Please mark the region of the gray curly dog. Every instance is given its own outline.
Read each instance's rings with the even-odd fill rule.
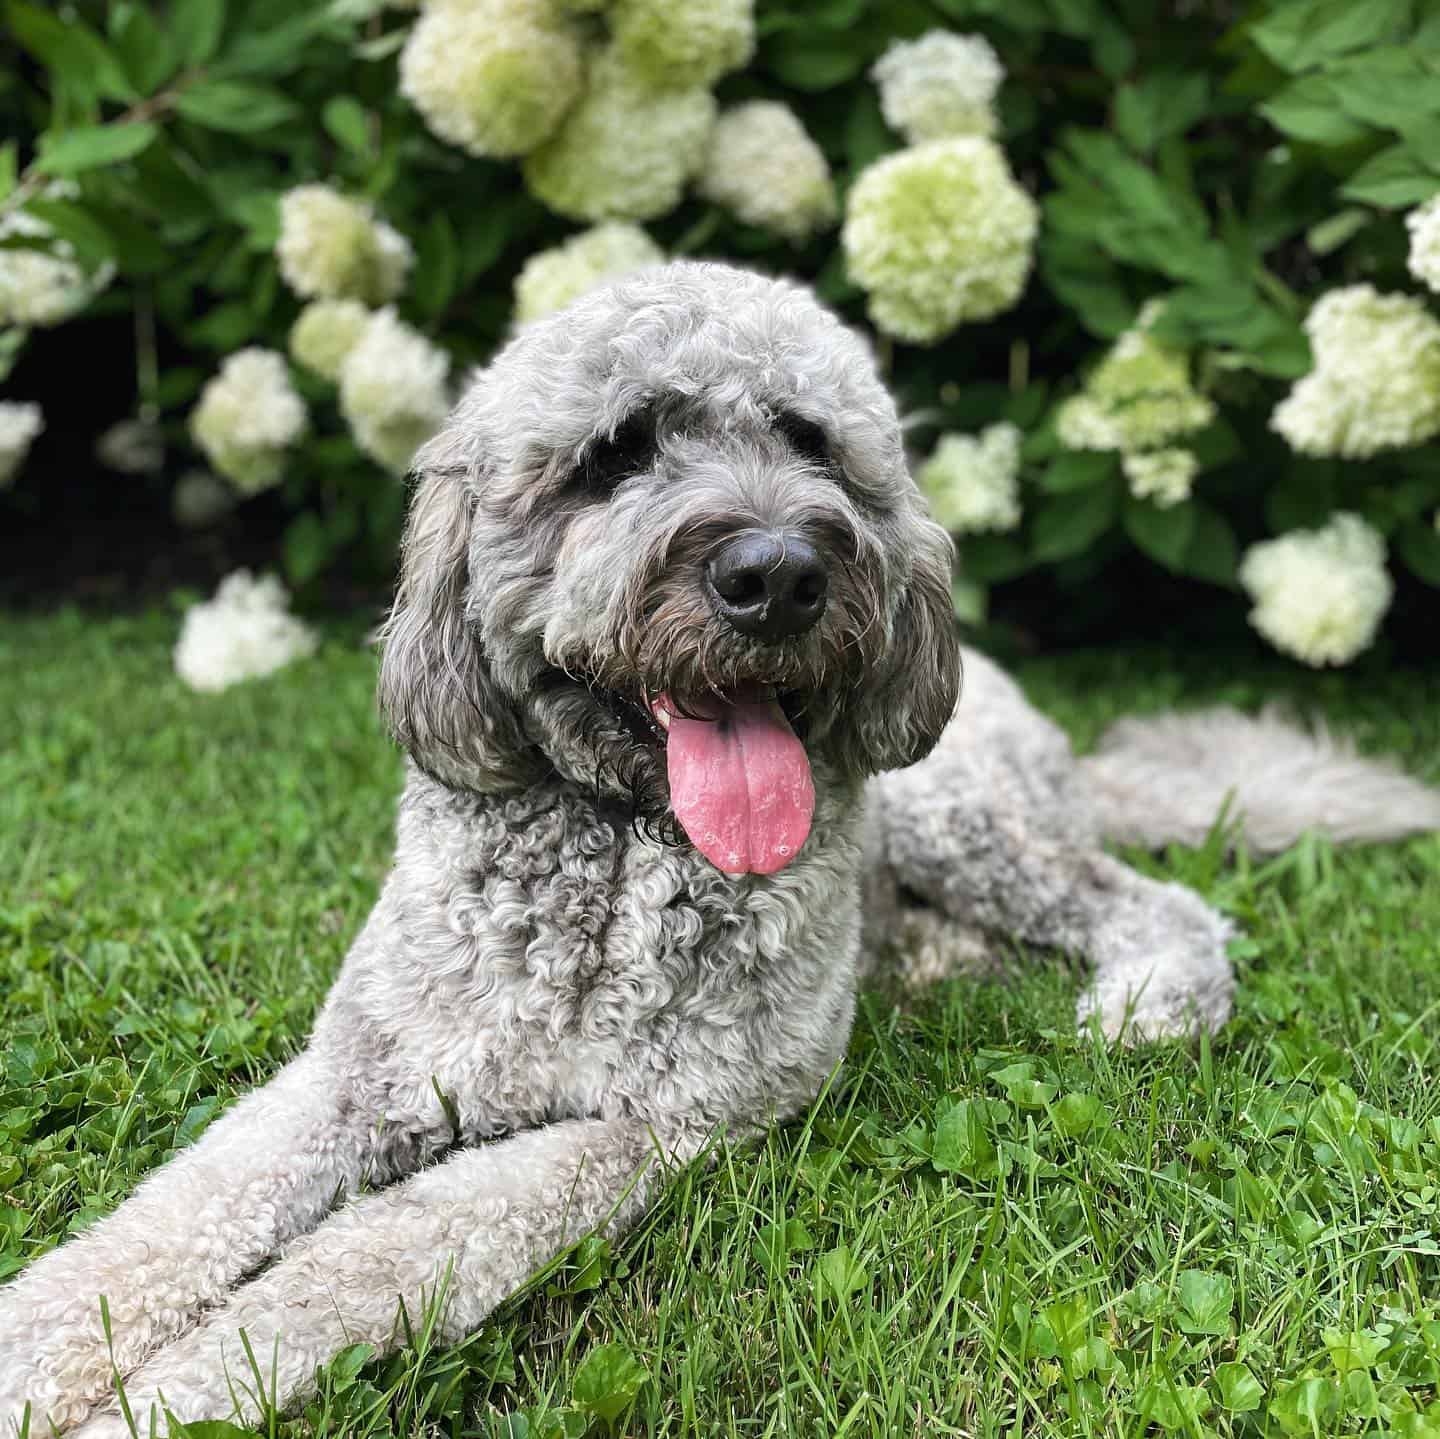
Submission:
[[[1065,740],[982,655],[965,654],[966,701],[952,725],[963,663],[951,620],[951,547],[907,474],[898,419],[865,345],[798,287],[711,264],[675,264],[628,279],[519,334],[472,386],[443,432],[422,451],[397,600],[383,634],[380,702],[411,759],[393,868],[300,1056],[80,1237],[43,1256],[0,1293],[0,1426],[122,1436],[117,1372],[138,1426],[258,1413],[244,1333],[269,1398],[301,1400],[327,1356],[362,1339],[384,1352],[401,1343],[400,1304],[414,1317],[443,1290],[442,1339],[465,1336],[539,1267],[590,1229],[633,1221],[674,1162],[803,1110],[845,1053],[857,982],[878,962],[899,960],[913,978],[978,964],[1011,939],[1082,955],[1094,973],[1079,1010],[1111,1036],[1165,1037],[1224,1022],[1233,990],[1225,921],[1187,889],[1142,877],[1101,850],[1104,834],[1145,842],[1201,836],[1237,787],[1252,841],[1274,848],[1311,824],[1344,838],[1377,838],[1440,824],[1440,794],[1280,724],[1221,713],[1124,726],[1095,759],[1076,763]],[[102,1331],[99,1297],[107,1298],[114,1352]]]

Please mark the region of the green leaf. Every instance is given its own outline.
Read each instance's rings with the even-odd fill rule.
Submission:
[[[368,157],[373,149],[368,115],[364,107],[354,96],[338,94],[327,101],[322,112],[322,122],[326,130],[339,144],[360,158]]]
[[[857,44],[853,35],[819,34],[807,30],[780,35],[765,47],[764,58],[770,70],[783,84],[805,92],[817,92],[831,89],[854,78],[864,66],[868,57],[867,49]]]
[[[1208,1271],[1191,1269],[1180,1273],[1177,1283],[1177,1297],[1180,1308],[1177,1325],[1182,1333],[1194,1335],[1227,1336],[1231,1331],[1230,1315],[1233,1304],[1233,1283],[1226,1275]]]
[[[159,135],[159,126],[147,121],[131,122],[71,128],[59,134],[48,132],[40,137],[40,152],[34,167],[41,173],[59,176],[72,176],[97,167],[114,164],[134,157],[148,147]]]
[[[574,1375],[571,1394],[573,1401],[606,1422],[613,1422],[627,1410],[649,1376],[647,1371],[626,1347],[620,1344],[604,1344],[591,1349]]]
[[[937,1120],[931,1154],[933,1166],[943,1173],[954,1173],[977,1179],[995,1178],[1000,1169],[996,1147],[989,1134],[982,1107],[973,1100],[960,1100],[949,1106]]]
[[[226,0],[172,0],[169,12],[168,25],[175,44],[184,62],[189,65],[203,65],[214,56],[219,45],[226,18]]]
[[[220,1108],[220,1099],[212,1095],[191,1106],[184,1115],[176,1131],[174,1147],[181,1148],[195,1140],[208,1125]]]
[[[1246,1364],[1238,1362],[1220,1364],[1215,1372],[1215,1378],[1219,1387],[1222,1407],[1233,1412],[1250,1412],[1259,1408],[1264,1396],[1264,1390]]]
[[[419,238],[412,282],[412,291],[416,306],[425,318],[436,318],[443,312],[458,288],[460,260],[458,241],[451,221],[443,211],[437,210],[431,216]]]
[[[1201,1386],[1183,1385],[1163,1378],[1149,1380],[1138,1387],[1131,1401],[1131,1409],[1147,1421],[1166,1431],[1202,1432],[1199,1418],[1210,1407],[1209,1393]]]
[[[0,200],[5,199],[14,189],[18,181],[18,142],[12,139],[0,144]]]
[[[1115,123],[1117,131],[1132,147],[1142,152],[1150,152],[1164,139],[1183,134],[1208,114],[1210,103],[1209,78],[1202,70],[1160,70],[1152,72],[1133,83],[1121,87],[1115,98]]]
[[[1117,459],[1113,453],[1097,451],[1063,451],[1046,468],[1041,475],[1040,484],[1045,491],[1053,494],[1066,493],[1090,488],[1114,477],[1117,471]]]
[[[1101,1101],[1092,1094],[1080,1092],[1072,1092],[1063,1096],[1052,1108],[1051,1117],[1055,1127],[1060,1133],[1072,1138],[1080,1136],[1098,1125],[1103,1125],[1106,1119],[1105,1109]]]
[[[1004,535],[974,535],[964,537],[960,543],[960,573],[964,579],[985,584],[999,583],[1025,573],[1032,565],[1024,546],[1019,541]]]
[[[246,304],[231,301],[217,306],[189,326],[185,336],[191,343],[221,352],[231,351],[248,341],[255,333],[256,319]]]
[[[1080,491],[1050,497],[1037,509],[1031,529],[1031,551],[1034,558],[1044,562],[1060,560],[1084,551],[1111,526],[1118,514],[1123,488],[1118,479]]]
[[[1440,532],[1433,521],[1418,519],[1406,523],[1394,537],[1397,551],[1408,568],[1429,585],[1440,587]]]
[[[114,238],[89,209],[72,201],[37,197],[26,203],[25,211],[50,227],[55,234],[72,245],[81,261],[93,268],[114,259],[116,248]]]
[[[245,1428],[225,1420],[198,1420],[187,1423],[171,1425],[170,1432],[179,1439],[260,1439],[259,1431]]]
[[[1331,1379],[1309,1376],[1287,1384],[1269,1405],[1268,1412],[1286,1433],[1300,1435],[1327,1434],[1332,1432],[1332,1422],[1340,1407],[1340,1389]]]
[[[211,129],[235,133],[257,133],[287,122],[299,114],[299,107],[285,95],[272,87],[248,81],[219,79],[207,81],[183,91],[176,97],[175,108],[186,119]]]
[[[7,0],[5,10],[15,41],[48,68],[59,83],[83,100],[100,96],[132,103],[140,98],[115,54],[93,29],[72,13],[62,20],[48,10],[25,0]]]
[[[1375,44],[1383,39],[1400,39],[1410,22],[1412,0],[1292,0],[1275,8],[1267,17],[1249,28],[1249,36],[1274,63],[1291,73],[1319,65],[1328,59]]]
[[[1270,100],[1259,106],[1259,111],[1277,128],[1296,139],[1326,146],[1349,145],[1365,139],[1373,133],[1370,128],[1347,115],[1342,107],[1338,88],[1333,80],[1323,75],[1311,75],[1294,82]]]
[[[151,96],[167,82],[179,67],[179,56],[169,33],[158,24],[148,10],[136,3],[116,4],[111,13],[110,34],[117,56],[131,82],[142,95]]]
[[[848,1246],[840,1245],[821,1256],[816,1267],[821,1280],[830,1293],[843,1302],[852,1294],[869,1283],[869,1275],[863,1264],[852,1256]]]
[[[306,62],[310,41],[326,28],[337,26],[328,6],[318,6],[309,10],[303,10],[269,29],[244,29],[242,33],[232,35],[231,42],[210,69],[216,76],[263,75],[271,79],[294,72]]]
[[[1122,518],[1126,533],[1141,551],[1172,572],[1181,570],[1196,527],[1196,510],[1191,500],[1166,508],[1149,501],[1127,497]]]
[[[1370,211],[1358,208],[1347,208],[1312,226],[1306,233],[1306,243],[1311,252],[1319,256],[1324,256],[1340,249],[1352,238],[1371,223],[1375,218]]]
[[[1403,142],[1382,150],[1354,171],[1340,192],[1345,197],[1389,209],[1404,208],[1420,203],[1440,192],[1440,178],[1410,150]]]
[[[1186,551],[1181,569],[1185,574],[1220,585],[1233,587],[1238,563],[1238,548],[1232,527],[1222,516],[1203,502],[1191,501],[1195,516],[1195,530]]]
[[[304,511],[286,527],[282,542],[283,559],[286,574],[291,583],[298,587],[307,583],[323,570],[335,549],[331,535],[319,516],[313,511]]]

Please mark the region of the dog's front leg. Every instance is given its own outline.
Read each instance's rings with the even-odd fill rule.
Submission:
[[[0,1435],[9,1436],[30,1403],[32,1435],[72,1426],[113,1390],[113,1366],[124,1373],[190,1324],[198,1310],[220,1299],[234,1282],[324,1215],[340,1190],[358,1180],[373,1150],[373,1130],[348,1102],[347,1086],[323,1053],[313,1049],[291,1063],[272,1082],[241,1100],[193,1145],[144,1182],[116,1212],[34,1263],[0,1294]],[[114,1359],[102,1327],[100,1297],[108,1303]]]
[[[495,1307],[566,1246],[608,1220],[622,1226],[637,1214],[655,1185],[657,1138],[637,1120],[565,1121],[462,1152],[386,1190],[354,1201],[292,1247],[280,1262],[232,1294],[228,1303],[137,1371],[125,1384],[126,1401],[143,1436],[154,1415],[161,1433],[165,1412],[181,1421],[232,1417],[238,1400],[240,1418],[253,1421],[259,1410],[257,1394],[285,1406],[305,1396],[318,1366],[345,1345],[365,1341],[383,1355],[404,1339],[400,1305],[418,1328],[428,1303],[440,1305],[438,1337],[448,1344],[474,1330]],[[75,1439],[125,1439],[129,1428],[113,1406],[84,1424]],[[667,1152],[694,1154],[694,1143],[666,1146]]]

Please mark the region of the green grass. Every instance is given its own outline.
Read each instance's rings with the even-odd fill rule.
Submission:
[[[639,1232],[617,1247],[586,1245],[455,1352],[425,1340],[384,1364],[342,1355],[306,1414],[270,1426],[278,1433],[581,1434],[859,1435],[1340,1434],[1440,1435],[1440,1096],[1434,1083],[1440,1027],[1440,837],[1356,853],[1309,842],[1267,865],[1194,850],[1135,862],[1192,884],[1241,923],[1239,1014],[1222,1035],[1197,1045],[1110,1052],[1072,1026],[1078,975],[1057,956],[1032,956],[1009,985],[952,982],[906,1012],[875,996],[864,1001],[846,1068],[806,1120],[681,1179]],[[372,665],[356,630],[333,634],[317,661],[214,698],[187,694],[170,673],[171,616],[93,622],[72,616],[8,621],[0,637],[0,986],[0,1274],[8,1273],[118,1201],[240,1091],[294,1052],[386,866],[400,766],[372,717]],[[1077,655],[1021,666],[1030,694],[1086,743],[1113,713],[1213,697],[1254,705],[1279,692],[1440,781],[1440,706],[1424,675],[1318,676],[1151,655]]]

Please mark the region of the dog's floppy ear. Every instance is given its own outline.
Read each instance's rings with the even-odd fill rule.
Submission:
[[[378,687],[379,703],[391,732],[421,768],[443,783],[466,789],[492,790],[512,787],[530,777],[536,755],[524,736],[514,700],[495,682],[476,633],[466,619],[465,604],[469,579],[468,546],[475,500],[463,465],[442,462],[426,467],[424,453],[403,540],[400,577],[394,604],[380,634],[382,653]]]
[[[858,708],[852,711],[847,758],[852,768],[866,775],[915,764],[932,750],[952,715],[959,697],[961,678],[960,645],[955,623],[951,585],[954,548],[949,536],[934,522],[922,518],[914,545],[914,567],[893,621],[885,661]]]

